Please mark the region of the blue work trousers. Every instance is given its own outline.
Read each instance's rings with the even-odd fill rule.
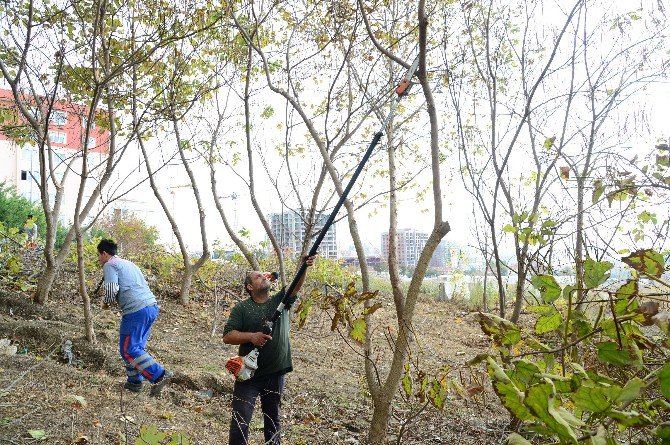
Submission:
[[[264,422],[264,431],[265,445],[281,445],[280,428],[280,409],[285,379],[285,374],[261,377],[241,382],[237,380],[234,384],[232,406],[232,417],[229,436],[229,445],[247,445],[250,424],[257,397],[260,396],[261,406]]]
[[[120,327],[120,335],[119,346],[120,354],[126,364],[126,369],[127,379],[129,382],[138,383],[145,379],[153,383],[157,380],[162,377],[165,371],[163,367],[152,358],[145,350],[146,345],[150,332],[152,326],[159,312],[158,305],[152,305],[135,312],[128,314],[122,316]]]

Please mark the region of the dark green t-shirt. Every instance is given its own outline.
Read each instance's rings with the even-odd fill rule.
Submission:
[[[289,310],[285,308],[275,324],[271,341],[267,342],[260,350],[258,361],[258,369],[254,372],[254,377],[258,377],[271,374],[278,374],[292,371],[292,362],[290,344],[288,336],[289,330]],[[267,302],[260,304],[254,301],[251,297],[236,304],[232,310],[224,328],[223,335],[234,330],[242,332],[261,332],[265,321],[271,319],[284,296],[284,289],[271,297]],[[243,356],[254,350],[254,344],[246,343],[239,346],[238,355]],[[288,301],[289,305],[293,304],[298,297],[295,296]]]

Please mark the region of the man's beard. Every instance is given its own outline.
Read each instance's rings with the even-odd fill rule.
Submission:
[[[259,288],[259,292],[267,292],[269,291],[271,286],[269,282],[265,281],[265,282],[261,284]]]

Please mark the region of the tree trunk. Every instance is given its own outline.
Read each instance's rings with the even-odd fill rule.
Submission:
[[[40,276],[38,280],[36,292],[34,302],[40,304],[46,304],[57,273],[57,268],[52,258],[52,261],[47,260],[46,266],[43,272]]]
[[[525,281],[527,274],[527,264],[525,264],[526,256],[524,254],[519,256],[518,263],[517,277],[516,292],[516,300],[514,304],[513,312],[509,320],[514,323],[517,323],[524,300],[523,295],[525,287]]]
[[[190,299],[190,290],[193,274],[194,274],[193,267],[189,265],[189,266],[185,267],[184,272],[182,276],[182,280],[180,292],[180,303],[185,306],[189,303]]]
[[[90,298],[86,288],[85,265],[85,260],[84,245],[81,230],[81,228],[78,223],[76,228],[77,232],[76,238],[77,252],[77,261],[79,292],[80,295],[84,304],[84,318],[86,339],[92,343],[96,343],[96,336],[94,330]]]
[[[386,443],[386,432],[388,420],[391,414],[391,406],[392,398],[384,398],[382,399],[377,399],[374,404],[372,417],[367,441],[369,445],[382,445]]]

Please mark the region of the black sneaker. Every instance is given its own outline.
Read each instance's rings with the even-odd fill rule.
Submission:
[[[123,387],[128,390],[132,392],[138,393],[142,390],[143,384],[140,380],[140,382],[136,382],[126,381]]]
[[[150,392],[150,396],[159,396],[165,386],[169,384],[172,379],[174,375],[173,371],[165,370],[164,375],[158,379],[152,386]]]

